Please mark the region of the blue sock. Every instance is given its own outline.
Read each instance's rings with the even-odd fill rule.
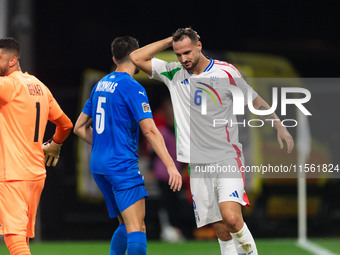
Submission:
[[[132,232],[127,235],[127,255],[146,255],[147,242],[146,233],[138,231],[134,232]]]
[[[125,255],[125,254],[127,247],[127,233],[126,229],[125,224],[119,224],[118,228],[116,230],[113,235],[111,240],[110,255]]]

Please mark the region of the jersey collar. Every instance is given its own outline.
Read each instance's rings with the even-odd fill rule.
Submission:
[[[214,64],[214,60],[211,58],[206,56],[206,58],[210,60],[210,62],[208,66],[207,66],[203,72],[207,72],[210,71]],[[194,74],[192,72],[188,70],[188,72],[191,76],[192,75]]]
[[[214,60],[212,58],[208,57],[205,57],[210,60],[210,61],[209,65],[205,68],[204,72],[206,72],[210,71],[212,67],[214,64]]]

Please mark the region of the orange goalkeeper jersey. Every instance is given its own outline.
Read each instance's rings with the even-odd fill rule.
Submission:
[[[46,172],[44,162],[44,154],[42,150],[42,143],[46,126],[48,120],[52,121],[57,119],[64,113],[47,87],[35,77],[26,73],[17,71],[8,76],[0,77],[0,181],[21,180],[37,180],[46,176]]]

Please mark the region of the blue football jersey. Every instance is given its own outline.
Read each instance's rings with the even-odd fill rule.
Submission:
[[[114,190],[120,190],[132,187],[144,183],[143,177],[139,173],[137,152],[139,135],[139,121],[146,118],[152,118],[152,114],[145,89],[127,73],[119,72],[113,72],[100,80],[93,89],[90,97],[87,101],[82,112],[92,117],[93,123],[93,136],[90,166],[91,172],[104,175],[114,175],[115,182],[113,186]]]

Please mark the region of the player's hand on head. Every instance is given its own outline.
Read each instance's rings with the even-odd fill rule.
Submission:
[[[291,153],[294,147],[294,141],[292,137],[289,132],[288,132],[286,128],[278,130],[277,137],[279,144],[281,149],[285,148],[284,147],[283,141],[285,141],[287,146],[287,153]]]
[[[174,191],[180,191],[182,186],[182,177],[180,173],[179,172],[176,167],[172,167],[168,168],[169,177],[169,181],[170,189]]]
[[[198,33],[196,33],[198,32],[189,27],[185,28],[187,30],[191,29],[192,30],[195,32],[199,40],[200,40],[200,37]]]
[[[52,165],[54,168],[58,162],[59,158],[61,144],[56,143],[53,139],[50,139],[50,140],[44,143],[43,142],[42,149],[43,149],[45,158],[44,161],[47,167]]]

